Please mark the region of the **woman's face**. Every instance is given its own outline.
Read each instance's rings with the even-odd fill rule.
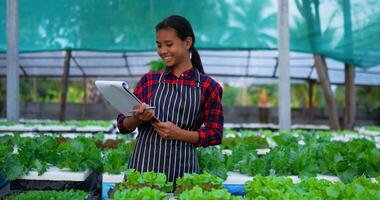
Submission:
[[[169,29],[164,29],[158,30],[156,35],[157,51],[158,54],[168,67],[172,67],[180,65],[186,61],[186,59],[189,59],[189,49],[191,45],[192,40],[190,36],[184,41],[183,41],[176,35],[176,31],[174,29],[168,28]]]

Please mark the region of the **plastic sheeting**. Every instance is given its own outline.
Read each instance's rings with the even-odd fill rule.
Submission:
[[[155,35],[154,26],[165,17],[172,14],[179,14],[188,18],[193,25],[197,39],[196,47],[205,50],[272,50],[277,48],[277,0],[261,1],[257,0],[243,1],[233,1],[229,0],[213,1],[196,0],[188,1],[183,0],[173,1],[169,0],[153,1],[111,0],[100,0],[95,2],[88,0],[19,0],[20,52],[56,51],[65,49],[121,52],[151,51],[155,49]],[[329,0],[289,0],[290,45],[292,51],[308,53],[315,53],[363,68],[369,68],[380,64],[380,41],[378,37],[380,33],[380,0],[347,0],[343,1]],[[0,0],[0,52],[6,52],[5,27],[5,0]]]

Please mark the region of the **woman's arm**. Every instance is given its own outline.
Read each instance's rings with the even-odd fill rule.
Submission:
[[[130,117],[125,117],[122,122],[122,126],[125,131],[125,132],[130,133],[134,131],[140,124],[141,122],[137,121],[139,120],[137,119],[133,116],[128,116]]]
[[[205,147],[213,145],[217,145],[222,142],[223,134],[223,126],[224,122],[223,109],[221,101],[223,91],[221,86],[215,81],[210,78],[205,81],[209,83],[204,85],[202,89],[203,106],[201,106],[201,119],[203,119],[203,124],[204,126],[197,130],[199,137],[198,143],[195,145]]]

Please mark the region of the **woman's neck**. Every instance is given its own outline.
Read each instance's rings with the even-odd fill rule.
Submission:
[[[172,71],[172,72],[176,77],[180,77],[181,74],[186,71],[192,68],[193,67],[191,61],[189,60],[187,61],[175,66],[173,66]]]

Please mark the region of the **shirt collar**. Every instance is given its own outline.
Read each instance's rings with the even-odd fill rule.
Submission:
[[[183,72],[179,78],[189,79],[193,79],[191,78],[195,77],[195,69],[193,66],[192,68]],[[167,77],[170,76],[174,78],[176,77],[172,72],[172,68],[170,67],[166,67],[164,74],[166,78]]]

